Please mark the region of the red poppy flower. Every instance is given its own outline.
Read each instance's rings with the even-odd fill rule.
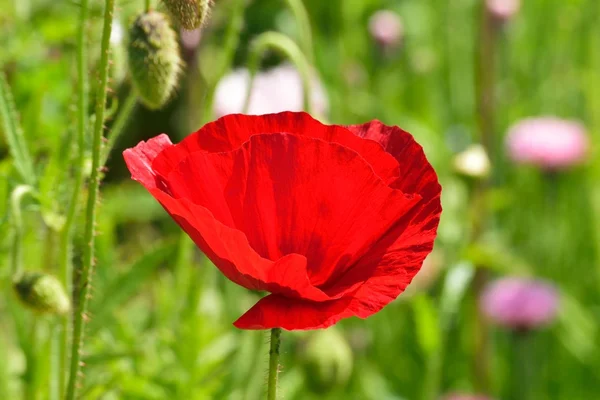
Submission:
[[[133,179],[139,181],[161,204],[218,268],[232,281],[249,289],[270,292],[233,324],[241,329],[265,329],[277,327],[289,330],[325,328],[349,316],[366,317],[380,310],[404,291],[432,248],[441,212],[439,183],[421,148],[409,134],[396,127],[388,127],[377,121],[349,127],[324,125],[304,113],[284,113],[259,116],[230,115],[208,124],[175,146],[164,133],[123,153]]]

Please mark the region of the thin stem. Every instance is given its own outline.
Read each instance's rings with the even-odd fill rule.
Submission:
[[[151,7],[151,0],[145,0],[145,11],[148,12],[150,11]]]
[[[300,75],[302,83],[304,105],[304,109],[310,114],[312,110],[311,108],[310,71],[310,67],[305,56],[295,42],[288,37],[278,32],[265,32],[257,37],[253,42],[248,61],[249,79],[248,89],[243,109],[243,113],[248,113],[254,82],[255,76],[259,68],[261,59],[264,53],[270,49],[278,51],[287,57],[294,65],[297,69]]]
[[[79,22],[77,38],[77,128],[76,144],[77,158],[75,162],[74,175],[72,186],[72,192],[66,216],[65,224],[61,233],[59,255],[60,279],[68,294],[72,294],[71,278],[72,274],[71,261],[71,242],[78,208],[79,200],[83,184],[83,174],[85,159],[85,141],[87,122],[88,96],[88,84],[87,77],[88,73],[86,43],[86,30],[89,8],[89,0],[82,0],[80,6]],[[72,315],[68,313],[61,319],[61,333],[58,353],[59,361],[59,398],[64,398],[65,392],[65,380],[67,376],[68,352],[70,336],[69,327]]]
[[[21,271],[22,267],[22,248],[23,226],[21,209],[22,207],[22,199],[26,194],[30,194],[34,191],[30,186],[24,185],[19,185],[12,191],[11,198],[12,218],[12,222],[14,230],[14,234],[11,255],[11,273],[13,277]]]
[[[218,71],[212,80],[208,85],[207,95],[204,104],[203,122],[207,122],[214,119],[213,108],[214,97],[218,83],[231,67],[236,49],[239,43],[241,35],[240,34],[243,27],[244,18],[244,12],[246,4],[246,0],[235,0],[230,13],[230,22],[227,29],[223,46],[222,55],[222,61],[217,70]]]
[[[533,379],[531,366],[535,365],[532,361],[531,357],[532,353],[531,348],[532,341],[529,340],[531,332],[523,330],[512,331],[512,359],[513,365],[511,369],[512,375],[511,380],[512,388],[507,399],[516,400],[528,400],[534,397],[530,395]]]
[[[314,65],[314,52],[311,27],[309,16],[306,8],[304,5],[302,0],[285,0],[288,6],[294,15],[299,29],[299,38],[302,49],[307,59],[311,65]]]
[[[277,400],[277,385],[279,369],[280,348],[281,340],[281,328],[273,328],[271,332],[270,342],[269,359],[268,388],[267,389],[267,400]]]
[[[479,129],[481,143],[489,156],[493,159],[494,143],[494,112],[495,78],[494,70],[496,46],[496,30],[491,17],[486,7],[482,4],[480,31],[478,36],[477,89],[477,100]],[[490,355],[489,328],[478,307],[474,311],[474,332],[475,354],[473,365],[473,372],[477,389],[483,393],[489,393],[490,387]],[[481,180],[474,189],[473,220],[472,242],[478,241],[483,233],[488,211],[485,204],[485,194],[489,186],[489,181]],[[488,272],[483,268],[478,268],[473,283],[473,294],[477,303],[488,280]]]
[[[130,117],[135,109],[137,102],[137,94],[132,90],[126,98],[121,110],[120,110],[118,115],[107,136],[107,140],[102,150],[101,162],[100,165],[104,165],[106,162],[114,146],[127,126]]]
[[[73,400],[76,395],[78,377],[79,373],[85,316],[87,310],[88,296],[94,260],[94,232],[96,216],[96,207],[101,175],[101,150],[103,133],[105,108],[107,93],[109,65],[109,42],[112,25],[114,6],[115,0],[106,0],[104,18],[100,66],[99,70],[100,76],[98,91],[96,98],[95,116],[96,116],[93,135],[92,156],[92,169],[89,186],[89,191],[86,212],[86,221],[84,235],[84,251],[83,264],[80,277],[76,280],[79,284],[74,295],[74,301],[75,309],[69,378],[66,399]]]

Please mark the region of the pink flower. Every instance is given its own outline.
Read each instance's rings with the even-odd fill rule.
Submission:
[[[404,33],[404,26],[401,17],[393,11],[387,10],[379,10],[370,17],[369,24],[369,32],[376,42],[383,47],[394,47],[401,43]]]
[[[511,277],[497,280],[489,285],[483,292],[480,305],[483,313],[492,321],[499,325],[514,329],[531,329],[552,322],[556,316],[558,308],[558,294],[555,288],[550,284],[542,281]]]
[[[253,115],[267,114],[288,111],[303,111],[303,93],[300,75],[293,65],[287,64],[279,66],[257,74],[255,78],[250,99],[248,114]],[[249,71],[245,69],[237,69],[222,79],[217,86],[214,104],[214,111],[217,117],[242,112],[249,84]],[[323,88],[319,80],[314,75],[311,84],[311,101],[314,114],[318,116],[326,115],[328,108],[328,101]]]
[[[520,0],[486,0],[486,5],[489,12],[495,17],[501,20],[507,20],[511,18],[519,11],[520,7]]]
[[[553,170],[566,168],[584,161],[588,150],[589,142],[585,129],[579,122],[564,120],[554,117],[526,118],[512,126],[509,130],[506,140],[506,145],[510,158],[517,163],[535,165],[544,169]]]

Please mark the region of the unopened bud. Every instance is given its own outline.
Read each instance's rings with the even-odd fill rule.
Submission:
[[[33,310],[41,313],[54,314],[66,314],[70,309],[70,301],[61,282],[54,276],[38,272],[24,272],[17,277],[13,285],[16,293],[22,303]]]
[[[485,178],[489,175],[491,167],[489,159],[483,146],[479,145],[473,145],[457,155],[454,160],[454,169],[460,174],[467,177],[480,179]]]
[[[164,3],[172,16],[178,20],[183,28],[189,30],[193,30],[202,26],[210,10],[211,0],[164,0]]]
[[[158,109],[165,105],[175,91],[182,64],[176,34],[170,26],[166,16],[158,12],[151,11],[142,14],[136,19],[129,32],[128,59],[133,82],[142,102],[150,109]]]

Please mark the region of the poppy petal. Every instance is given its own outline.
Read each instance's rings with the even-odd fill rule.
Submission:
[[[157,155],[167,148],[172,148],[173,146],[168,136],[163,133],[145,142],[143,141],[133,148],[127,149],[123,152],[125,161],[133,179],[139,182],[148,189],[156,187],[156,173],[151,167],[153,162]]]
[[[150,169],[152,158],[170,144],[166,136],[162,135],[147,142],[142,142],[132,149],[126,150],[124,156],[134,179],[140,181],[209,258],[230,280],[249,289],[266,291],[283,294],[292,297],[300,297],[318,301],[326,301],[332,298],[311,284],[308,278],[306,257],[298,254],[287,254],[274,261],[262,258],[253,250],[243,232],[224,225],[215,218],[209,210],[186,199],[176,199],[169,193],[156,185],[157,178],[162,178]]]
[[[384,182],[388,183],[397,179],[399,172],[398,161],[384,151],[379,144],[369,140],[362,140],[346,128],[336,125],[325,125],[303,112],[285,112],[258,116],[238,114],[228,115],[206,125],[196,132],[191,134],[181,142],[162,154],[154,161],[153,169],[162,174],[166,175],[191,153],[200,152],[225,152],[235,150],[248,140],[251,136],[259,134],[287,133],[320,139],[329,142],[338,143],[356,152],[362,156]]]
[[[383,148],[400,161],[400,177],[394,186],[409,193],[419,193],[422,197],[418,205],[411,210],[411,215],[407,215],[404,221],[400,221],[382,237],[358,263],[339,281],[340,286],[345,281],[353,282],[358,278],[351,275],[372,271],[371,275],[355,294],[350,308],[355,315],[364,318],[378,311],[401,294],[419,270],[425,257],[432,251],[441,212],[441,189],[435,172],[426,158],[421,146],[416,143],[411,135],[396,127],[388,127],[376,120],[367,124],[347,127],[359,136],[379,142]]]
[[[347,128],[357,136],[374,141],[380,144],[386,152],[392,156],[398,161],[400,170],[398,179],[393,186],[407,193],[420,193],[424,199],[429,198],[439,198],[441,188],[438,182],[437,176],[433,168],[427,159],[421,146],[414,140],[413,136],[400,128],[396,126],[387,126],[379,121],[375,120],[365,124],[347,126]]]
[[[244,232],[254,250],[264,258],[276,260],[291,252],[307,256],[310,280],[316,286],[325,283],[337,269],[342,269],[358,258],[399,219],[421,200],[419,196],[407,195],[384,184],[360,155],[345,147],[317,139],[289,134],[253,135],[243,146],[234,151],[221,153],[194,152],[169,174],[167,184],[174,196],[188,199],[198,205],[218,212],[217,219],[230,227]],[[344,291],[356,283],[350,281]],[[336,290],[334,296],[339,296],[342,291]]]
[[[344,298],[327,302],[317,303],[299,299],[293,299],[275,294],[271,294],[261,299],[235,322],[234,326],[240,329],[263,329],[282,328],[288,330],[304,330],[326,328],[336,323],[341,319],[353,315],[349,310],[350,298]]]

